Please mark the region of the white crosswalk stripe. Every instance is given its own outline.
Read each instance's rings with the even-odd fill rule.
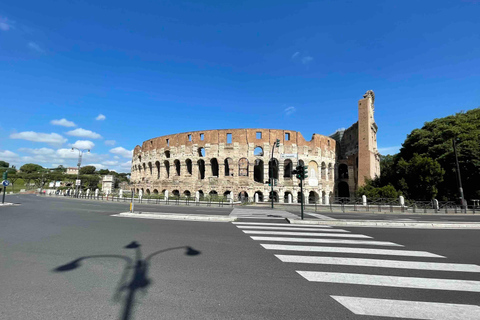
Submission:
[[[253,229],[274,230],[292,230],[322,232],[333,232],[344,233],[348,233],[351,232],[346,230],[340,229],[318,229],[304,228],[286,227],[272,226],[274,227],[262,226],[237,226],[238,228],[243,229]]]
[[[470,272],[480,272],[480,266],[472,264],[459,264],[447,263],[425,262],[394,260],[367,259],[355,258],[327,257],[287,255],[274,255],[283,262],[298,263],[319,264],[340,265],[359,266],[406,269],[426,270],[447,271]]]
[[[361,254],[380,255],[407,256],[416,257],[424,257],[441,258],[445,258],[445,257],[424,251],[397,250],[381,249],[358,248],[344,247],[335,247],[313,246],[286,245],[268,244],[261,244],[265,249],[272,250],[300,251],[313,252],[347,253]]]
[[[346,234],[326,233],[304,232],[300,232],[278,231],[268,231],[246,230],[242,230],[244,233],[251,234],[277,235],[287,235],[308,236],[329,237],[351,238],[372,238],[370,237],[365,235],[353,234]]]
[[[265,241],[286,242],[290,242],[313,243],[318,243],[341,244],[346,244],[363,245],[390,246],[396,246],[403,247],[403,245],[398,244],[391,242],[384,241],[362,240],[335,239],[328,239],[306,238],[284,237],[269,237],[255,236],[251,236],[252,239],[258,241]]]
[[[387,241],[377,241],[366,235],[346,233],[344,229],[336,229],[330,226],[316,225],[287,225],[279,223],[266,223],[236,222],[237,227],[250,236],[251,240],[266,242],[281,242],[279,243],[259,243],[262,247],[268,250],[299,252],[304,254],[274,254],[281,261],[287,263],[307,264],[319,266],[348,266],[356,269],[367,268],[379,268],[369,270],[378,270],[385,268],[421,272],[430,271],[449,272],[448,279],[389,275],[366,274],[361,272],[355,273],[311,271],[295,270],[298,274],[308,281],[323,283],[334,283],[348,285],[364,285],[389,288],[414,289],[476,293],[480,292],[480,281],[452,279],[452,273],[468,273],[472,275],[480,272],[480,266],[473,264],[446,263],[427,261],[417,261],[374,259],[375,255],[406,257],[425,258],[437,258],[446,259],[446,257],[425,251],[406,250],[396,249],[368,248],[368,246],[405,247],[403,245]],[[379,299],[375,298],[344,296],[336,295],[331,297],[353,313],[359,315],[412,319],[435,319],[463,320],[480,319],[480,306],[474,305],[418,301]],[[367,255],[372,257],[340,257],[344,254]],[[334,254],[338,256],[326,256],[321,253]]]
[[[299,227],[318,228],[332,228],[331,226],[323,225],[299,225],[291,224],[281,223],[255,222],[232,222],[232,224],[237,225],[257,225],[276,226],[280,226]]]
[[[355,314],[360,315],[390,317],[412,319],[426,319],[430,320],[434,319],[453,320],[478,320],[480,317],[480,306],[472,305],[426,302],[398,300],[378,299],[343,296],[331,296],[337,301]]]
[[[474,292],[480,292],[480,281],[468,280],[458,280],[450,279],[430,278],[408,277],[391,276],[363,274],[327,272],[305,271],[297,271],[300,275],[309,281],[318,282],[323,282],[364,285],[393,287],[410,288],[422,289],[443,290],[463,291]]]

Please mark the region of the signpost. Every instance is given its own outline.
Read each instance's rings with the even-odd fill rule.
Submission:
[[[6,187],[9,186],[10,182],[7,180],[3,180],[2,183],[3,187],[3,191],[2,204],[3,204],[5,199],[5,195]],[[4,173],[4,177],[6,177],[6,173]]]

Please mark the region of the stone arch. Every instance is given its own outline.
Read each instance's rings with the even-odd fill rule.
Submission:
[[[309,185],[312,185],[317,186],[318,184],[318,177],[319,179],[318,170],[318,165],[316,161],[310,161],[308,165],[308,175]]]
[[[146,194],[149,195],[150,195],[151,191],[150,193],[150,189],[146,189]]]
[[[202,159],[201,159],[197,161],[198,169],[198,178],[200,179],[204,179],[205,177],[205,161]]]
[[[263,156],[264,154],[263,148],[259,146],[257,146],[256,148],[255,146],[254,152],[254,156]]]
[[[269,162],[269,178],[272,179],[278,179],[278,175],[279,167],[278,160],[274,158],[272,158]]]
[[[198,147],[197,153],[198,151],[198,156],[201,157],[205,157],[205,148],[201,147],[199,149]]]
[[[212,158],[210,161],[211,169],[212,176],[217,177],[219,176],[219,169],[218,160],[216,158]]]
[[[145,176],[146,173],[146,163],[143,163],[143,170]]]
[[[203,190],[199,190],[197,191],[199,195],[199,199],[204,199],[204,194]]]
[[[157,171],[157,179],[160,179],[160,162],[158,161],[156,161],[155,164]]]
[[[259,191],[256,191],[254,195],[255,200],[257,200],[257,196],[258,198],[258,202],[263,202],[264,200],[263,192]]]
[[[171,153],[169,152],[171,151],[167,150],[164,152],[164,154],[166,158],[170,158]]]
[[[239,201],[246,202],[248,201],[249,196],[247,192],[245,191],[241,191],[238,195],[238,197]]]
[[[287,158],[284,162],[284,178],[291,179],[292,177],[293,164],[292,160],[288,159]]]
[[[136,194],[138,195],[140,191],[140,189],[138,187],[136,190]]]
[[[166,178],[169,178],[170,176],[170,165],[169,161],[165,160],[164,163],[165,168]]]
[[[239,176],[248,176],[248,167],[249,163],[247,158],[241,158],[238,163],[239,167]]]
[[[174,159],[175,172],[176,176],[180,176],[181,174],[181,167],[180,160],[176,159],[175,161]]]
[[[150,172],[150,176],[154,175],[153,174],[153,166],[151,162],[148,162],[148,167]]]
[[[350,197],[349,186],[347,182],[344,181],[340,181],[338,185],[338,196],[341,197]]]
[[[186,159],[185,162],[187,170],[187,174],[192,175],[192,160],[190,159]]]
[[[264,183],[264,161],[260,159],[256,159],[254,163],[254,180],[255,182]]]
[[[334,179],[334,172],[332,163],[329,163],[328,166],[327,176],[327,180],[333,181]]]
[[[277,191],[273,191],[273,201],[275,202],[279,202],[279,196]]]
[[[308,202],[309,204],[313,204],[318,203],[319,199],[319,197],[318,193],[314,191],[310,191],[309,194],[308,198]]]
[[[184,196],[186,197],[190,197],[191,196],[191,192],[189,190],[185,190],[183,193]]]
[[[293,200],[293,196],[291,192],[290,191],[286,191],[284,194],[284,203],[291,203]],[[289,200],[289,196],[290,194],[290,198]]]
[[[165,196],[167,189],[163,189],[162,192],[161,192],[163,196]]]
[[[153,194],[158,195],[159,193],[157,189],[154,189],[153,192]]]
[[[224,164],[225,176],[233,176],[234,172],[233,167],[233,159],[229,158],[227,158],[224,160]]]
[[[228,199],[229,197],[230,195],[231,197],[232,192],[229,190],[225,191],[225,193],[224,191],[223,196]]]
[[[339,178],[342,179],[347,179],[349,178],[348,171],[348,166],[345,164],[341,164],[338,166],[338,170]]]
[[[327,204],[328,200],[327,202],[327,195],[325,191],[322,191],[322,204]]]
[[[179,197],[180,195],[180,193],[178,189],[176,189],[172,191],[172,195],[176,196],[174,197]]]
[[[140,154],[138,157],[138,161],[141,162],[141,158],[142,158]]]
[[[218,192],[215,190],[211,190],[209,193],[210,200],[211,199],[218,199]]]
[[[301,203],[302,202],[303,194],[299,191],[297,194],[297,203]]]
[[[326,171],[326,166],[325,162],[322,162],[321,165],[321,179],[323,180],[327,180]]]

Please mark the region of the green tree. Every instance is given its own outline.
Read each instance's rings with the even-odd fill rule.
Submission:
[[[93,174],[94,174],[96,170],[95,166],[84,166],[86,167],[81,167],[80,170],[80,175]]]
[[[98,172],[99,175],[106,175],[110,174],[110,171],[107,169],[100,169]]]
[[[0,168],[8,168],[10,166],[8,162],[2,161],[0,161]]]
[[[20,171],[21,171],[28,174],[28,173],[32,173],[42,171],[44,168],[38,164],[28,163],[20,167]]]

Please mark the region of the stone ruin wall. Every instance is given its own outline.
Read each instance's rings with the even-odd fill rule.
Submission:
[[[286,159],[281,158],[281,154],[298,154],[298,159],[303,161],[304,165],[309,166],[309,176],[304,183],[305,202],[309,203],[309,196],[319,203],[327,203],[334,192],[336,148],[336,141],[330,137],[314,134],[310,141],[306,141],[299,131],[264,129],[224,129],[187,132],[158,137],[143,142],[142,146],[136,146],[133,153],[131,179],[136,191],[143,190],[144,194],[163,193],[166,189],[171,196],[175,190],[181,195],[188,191],[193,198],[200,189],[206,196],[213,190],[220,196],[230,191],[236,201],[240,193],[245,192],[251,202],[255,199],[255,193],[261,192],[264,201],[268,201],[270,187],[264,182],[269,180],[269,163],[272,147],[276,140],[280,139],[280,148],[275,148],[274,157],[278,162],[278,184],[273,188],[280,202],[299,202],[299,180],[293,175],[284,178],[285,172]],[[256,170],[258,179],[260,165],[257,160],[263,160],[263,182],[254,181],[256,161],[258,166]],[[218,177],[212,170],[212,158],[218,161]],[[263,148],[263,156],[254,156],[254,150],[258,147]],[[204,159],[204,178],[200,178],[202,165],[197,162]],[[240,170],[239,163],[245,164],[248,160],[248,168]],[[297,163],[297,159],[291,159],[294,170]],[[199,154],[199,148],[204,148],[204,157]],[[180,174],[178,174],[176,165],[179,161]],[[231,134],[231,142],[227,140],[227,134]],[[225,165],[230,169],[226,176]],[[191,161],[191,170],[186,164]],[[257,134],[261,132],[261,138],[257,139]]]

